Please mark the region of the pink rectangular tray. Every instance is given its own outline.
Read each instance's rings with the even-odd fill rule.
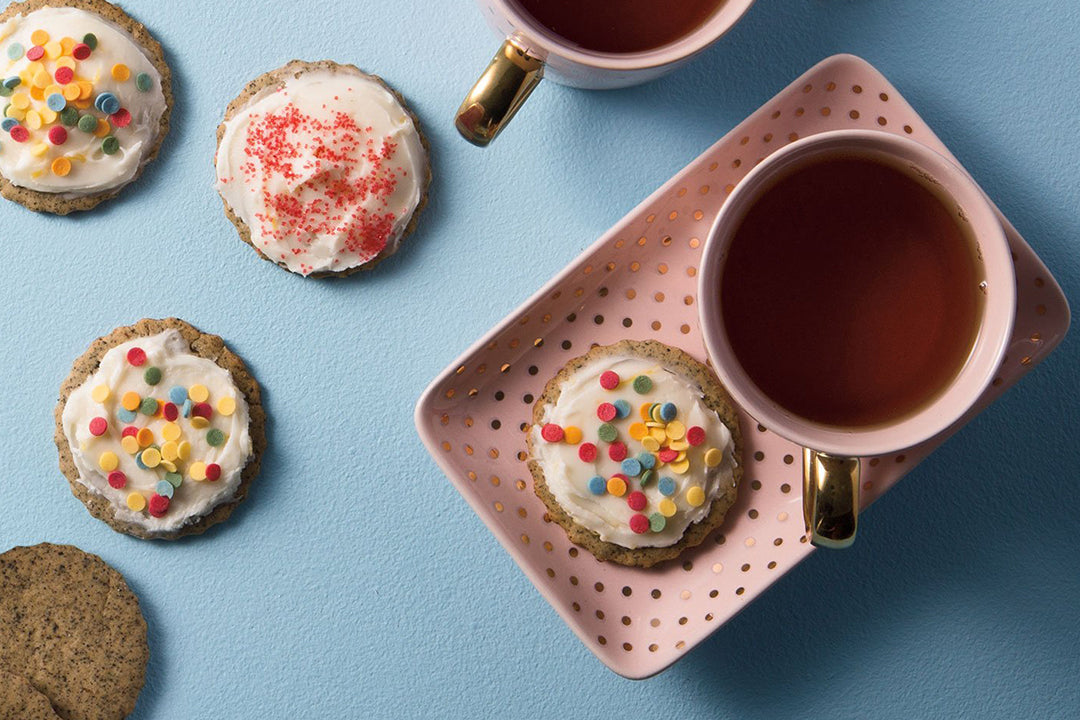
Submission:
[[[814,133],[846,127],[872,128],[909,136],[956,160],[883,75],[862,59],[839,54],[821,62],[763,106],[654,193],[443,372],[418,400],[415,418],[419,434],[441,468],[530,579],[585,644],[613,671],[630,678],[643,678],[663,670],[712,633],[814,550],[805,540],[801,509],[801,467],[798,449],[743,414],[745,476],[738,501],[720,532],[676,560],[645,571],[602,562],[571,544],[560,527],[545,518],[545,506],[533,495],[523,435],[535,396],[566,361],[588,350],[591,344],[650,338],[683,348],[702,360],[705,356],[697,320],[696,273],[703,240],[728,193],[757,162],[785,144]],[[1069,309],[1059,285],[1011,224],[1000,216],[1014,254],[1017,276],[1018,313],[1009,352],[993,384],[970,414],[936,439],[899,455],[866,459],[864,463],[864,506],[874,501],[952,434],[1037,364],[1060,342],[1069,325]]]

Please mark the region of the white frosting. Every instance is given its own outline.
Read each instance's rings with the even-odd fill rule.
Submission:
[[[63,145],[53,145],[48,138],[48,130],[60,121],[31,131],[29,141],[18,143],[6,132],[0,133],[0,173],[15,185],[67,197],[85,196],[120,187],[133,179],[155,142],[166,106],[159,72],[130,35],[123,29],[98,15],[78,9],[62,7],[36,10],[25,16],[15,16],[0,27],[0,80],[20,75],[31,63],[24,53],[16,60],[9,59],[8,48],[18,42],[26,51],[32,47],[31,34],[36,30],[45,30],[56,42],[67,36],[79,43],[88,32],[99,38],[97,47],[86,60],[77,61],[74,77],[94,83],[93,93],[89,108],[79,110],[80,114],[92,114],[100,119],[106,116],[94,108],[92,100],[100,93],[111,92],[132,115],[131,123],[123,128],[113,127],[111,132],[119,142],[120,150],[111,156],[101,152],[102,138],[73,127],[66,128],[69,137]],[[73,165],[67,176],[57,176],[50,169],[54,159],[67,156]],[[130,70],[130,78],[122,83],[114,79],[110,71],[116,63],[126,64]],[[144,72],[153,80],[148,92],[136,90],[135,77]],[[44,58],[40,61],[51,75],[57,68],[55,61]],[[30,77],[13,90],[29,94]],[[31,109],[40,110],[46,107],[45,101],[32,100]],[[12,102],[10,98],[0,98],[0,109]],[[35,155],[34,150],[44,144],[44,154]]]
[[[140,337],[106,351],[97,371],[69,396],[62,415],[62,425],[83,485],[92,493],[106,497],[114,506],[117,519],[139,525],[151,532],[167,533],[176,530],[233,497],[241,481],[241,474],[252,453],[247,402],[228,372],[210,360],[192,354],[187,342],[178,331],[171,329],[153,336]],[[123,394],[129,391],[168,402],[170,389],[175,386],[189,388],[198,383],[209,389],[209,404],[215,409],[208,428],[197,429],[182,414],[176,422],[182,429],[182,438],[191,444],[191,454],[186,462],[175,461],[183,483],[175,490],[167,512],[160,518],[151,516],[147,510],[133,511],[127,505],[127,496],[135,491],[150,499],[166,471],[164,467],[140,469],[134,456],[121,447],[121,437],[124,427],[151,428],[157,446],[163,443],[162,428],[168,421],[137,412],[135,421],[125,422],[118,418]],[[113,452],[119,459],[119,469],[127,476],[127,486],[116,490],[107,481],[108,474],[98,466],[103,452]],[[189,469],[194,462],[217,463],[222,470],[218,481],[196,481],[189,476]],[[137,368],[127,361],[127,351],[137,346],[146,352],[146,362]],[[101,416],[109,422],[106,434],[95,436],[90,432],[90,420]],[[231,417],[217,412],[217,403],[223,397],[233,397],[236,405]],[[217,428],[225,433],[225,443],[213,448],[206,439],[209,428]],[[161,381],[152,387],[144,381],[144,371],[153,365],[162,371]],[[100,385],[108,386],[110,394],[104,403],[95,402],[91,392]]]
[[[252,242],[261,253],[301,275],[322,271],[340,271],[366,263],[385,249],[392,254],[420,201],[426,176],[426,154],[413,121],[394,95],[375,80],[344,70],[314,70],[287,79],[281,87],[270,87],[259,92],[226,123],[216,158],[217,188],[230,208],[249,228]]]
[[[582,429],[584,442],[596,444],[598,451],[595,462],[583,462],[578,455],[580,444],[546,442],[541,436],[541,425],[532,427],[532,451],[543,470],[546,484],[562,508],[580,525],[596,532],[601,539],[628,548],[669,546],[679,541],[688,526],[706,517],[719,488],[734,483],[734,445],[730,431],[713,411],[706,406],[695,386],[686,378],[676,375],[653,360],[628,355],[599,357],[582,367],[563,383],[558,401],[544,408],[542,424],[553,423],[565,428],[572,426]],[[609,444],[598,439],[598,428],[603,424],[596,412],[601,403],[614,403],[618,398],[630,402],[631,410],[628,417],[611,421],[618,431],[618,441],[627,444],[630,459],[645,451],[640,441],[630,438],[629,425],[643,421],[638,411],[642,403],[672,403],[679,409],[676,419],[688,429],[695,426],[705,429],[705,442],[686,451],[690,466],[684,474],[676,474],[667,464],[657,461],[654,478],[642,489],[638,478],[629,479],[627,495],[620,497],[609,494],[595,495],[589,490],[589,482],[595,475],[607,479],[621,472],[621,464],[608,458]],[[669,499],[675,503],[678,512],[666,519],[666,526],[659,532],[634,533],[629,526],[630,518],[639,512],[630,508],[626,499],[631,491],[642,490],[649,503],[640,513],[649,516],[658,512],[660,502],[666,498],[659,490],[659,478],[674,479],[676,488]],[[607,369],[617,373],[623,382],[611,392],[601,387],[599,378]],[[649,392],[640,395],[631,387],[634,377],[646,375],[654,382]],[[712,447],[721,450],[724,460],[711,469],[704,463],[704,453]],[[687,491],[694,486],[703,488],[705,501],[695,508],[687,502]]]

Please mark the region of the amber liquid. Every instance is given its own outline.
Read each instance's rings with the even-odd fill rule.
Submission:
[[[964,365],[974,344],[983,311],[982,268],[971,236],[946,201],[906,171],[865,157],[849,156],[813,161],[781,177],[753,204],[735,234],[722,275],[720,297],[726,331],[738,361],[756,385],[781,407],[816,423],[845,427],[875,426],[911,415],[940,395]]]
[[[706,22],[725,0],[673,0],[665,2],[658,0],[514,0],[515,4],[539,24],[555,34],[584,49],[609,53],[627,53],[647,51],[672,43],[691,33]]]

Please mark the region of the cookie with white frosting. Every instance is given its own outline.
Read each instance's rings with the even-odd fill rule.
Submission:
[[[94,341],[63,383],[56,412],[55,440],[60,456],[60,466],[76,496],[84,502],[91,514],[121,532],[141,538],[171,539],[198,533],[227,518],[245,496],[258,471],[265,446],[265,418],[258,385],[240,358],[230,351],[219,336],[206,334],[176,318],[162,320],[145,319]]]
[[[371,268],[396,251],[403,239],[414,230],[420,212],[426,203],[431,176],[428,145],[417,120],[400,95],[378,77],[364,73],[354,66],[327,61],[310,63],[295,60],[252,81],[230,105],[218,130],[218,146],[215,159],[217,186],[227,215],[243,239],[264,258],[290,271],[308,277],[343,276]]]
[[[171,74],[160,45],[144,26],[105,0],[30,0],[12,3],[0,15],[0,194],[35,211],[59,214],[90,209],[120,193],[156,157],[168,129],[172,105]]]
[[[735,405],[714,374],[705,366],[681,350],[653,341],[624,341],[596,348],[566,364],[548,383],[533,408],[533,422],[526,435],[535,492],[548,508],[548,516],[563,527],[571,540],[592,552],[598,559],[645,568],[678,556],[683,550],[698,545],[721,523],[736,497],[742,471],[740,460],[742,441]]]

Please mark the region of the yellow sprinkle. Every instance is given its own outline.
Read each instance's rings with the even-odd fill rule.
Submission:
[[[650,428],[650,435],[657,440],[661,444],[665,443],[667,439],[667,435],[665,430],[661,427]]]
[[[662,406],[660,404],[656,404],[652,406],[650,415],[653,421],[660,423],[663,423],[662,417],[660,414]]]
[[[36,46],[43,46],[49,42],[51,36],[46,31],[39,29],[32,32],[31,37],[31,42]]]
[[[139,443],[135,436],[128,435],[123,437],[120,444],[123,450],[127,453],[133,455],[139,451]]]
[[[636,440],[640,440],[648,435],[648,428],[642,423],[632,423],[630,426],[628,431],[631,438]]]
[[[148,447],[153,444],[155,439],[153,431],[149,428],[144,427],[138,431],[136,438],[140,447]]]
[[[669,465],[669,469],[674,473],[680,475],[684,474],[688,471],[689,467],[689,461],[685,460],[681,461],[675,461]]]
[[[666,432],[669,438],[673,440],[680,440],[685,437],[686,429],[684,424],[676,420],[667,424],[666,428]]]
[[[17,109],[13,106],[7,108],[7,116],[17,120],[21,122],[21,121],[25,119],[25,111]]]
[[[716,448],[711,448],[704,454],[704,461],[707,467],[716,467],[722,462],[723,456],[722,452]]]
[[[41,128],[42,124],[42,117],[36,110],[27,110],[25,122],[27,127],[31,130],[37,130]]]
[[[174,463],[166,459],[162,459],[160,465],[164,469],[169,472],[176,472],[177,468]]]
[[[53,94],[62,94],[63,90],[62,86],[52,82],[50,78],[50,82],[43,90],[43,94],[47,97]]]
[[[44,171],[40,170],[36,170],[31,173],[32,178],[36,179],[40,177],[44,174]]]
[[[140,512],[146,508],[146,499],[141,493],[135,492],[128,493],[126,500],[126,504],[129,509],[135,512]]]
[[[222,415],[227,417],[232,415],[235,411],[236,407],[236,402],[234,398],[228,396],[224,396],[217,402],[217,412]],[[569,437],[571,429],[577,431],[578,435],[578,440],[571,443],[575,444],[580,441],[580,429],[572,426],[566,428],[564,432],[567,437],[569,443]]]
[[[117,63],[111,67],[111,75],[113,79],[119,82],[124,82],[128,80],[130,76],[130,70],[124,63]]]
[[[78,109],[83,110],[90,108],[92,104],[91,100],[87,99],[80,99],[73,102],[74,106]]]
[[[40,157],[47,153],[48,149],[48,145],[45,143],[38,143],[32,147],[31,151],[32,155]]]
[[[178,445],[175,441],[170,440],[164,443],[161,448],[161,455],[165,461],[174,461],[179,458]],[[165,435],[165,430],[163,429],[162,434]]]
[[[152,447],[151,447],[144,450],[141,457],[143,464],[150,468],[156,467],[160,464],[162,457],[160,451]]]
[[[646,426],[650,428],[661,427],[665,427],[666,424],[662,421],[650,420],[645,423]]]
[[[99,456],[99,460],[98,462],[100,469],[106,472],[110,472],[116,469],[119,463],[119,459],[116,454],[110,451],[105,451]]]
[[[49,60],[54,60],[60,57],[64,51],[60,42],[53,41],[46,43],[44,47],[46,56]]]
[[[45,99],[43,91],[44,89],[35,85],[30,87],[30,95],[32,99],[43,102]]]
[[[694,507],[699,507],[705,502],[705,494],[703,488],[699,486],[693,486],[686,491],[686,499],[689,504]]]
[[[652,452],[657,452],[661,447],[659,442],[653,437],[649,436],[642,439],[642,445],[647,451]]]
[[[672,500],[665,498],[659,502],[658,509],[661,514],[666,517],[671,517],[675,515],[677,511],[677,507]]]
[[[98,403],[104,403],[111,396],[111,391],[107,385],[102,384],[95,387],[92,391],[92,399]]]
[[[198,429],[204,429],[209,427],[210,423],[206,418],[199,416],[190,417],[190,421],[193,428]]]
[[[32,84],[36,87],[44,88],[52,84],[52,78],[47,71],[42,70],[34,75]]]
[[[187,441],[181,441],[178,445],[178,458],[183,461],[185,461],[190,457],[191,449],[191,444]]]
[[[206,479],[206,463],[198,461],[191,464],[188,469],[189,475],[192,480],[201,481]]]
[[[80,94],[80,89],[75,83],[70,83],[62,88],[62,94],[66,100],[70,102],[78,99]]]
[[[168,422],[162,427],[161,431],[162,437],[167,441],[175,441],[179,439],[181,435],[181,429],[179,425],[173,422]]]
[[[18,110],[25,110],[30,107],[30,98],[24,93],[20,92],[14,94],[11,99],[11,106]]]
[[[44,64],[40,61],[33,61],[27,65],[25,71],[28,76],[23,81],[28,83],[36,74],[45,70]]]
[[[197,403],[206,402],[209,396],[209,391],[204,385],[196,384],[189,387],[188,394],[193,403]]]
[[[141,402],[140,396],[134,392],[130,391],[123,394],[121,401],[121,405],[125,410],[133,411],[137,409]]]
[[[99,118],[97,126],[94,132],[94,136],[101,138],[110,134],[111,130],[109,122],[103,118]]]
[[[63,37],[60,41],[63,56],[70,56],[76,43],[74,39],[70,37]],[[67,57],[60,59],[71,61],[71,59]],[[58,60],[57,65],[62,66]]]
[[[50,108],[44,107],[38,112],[45,125],[55,123],[58,118],[58,114]]]
[[[93,92],[93,84],[87,81],[81,80],[76,83],[80,91],[78,99],[83,100],[88,100]]]
[[[71,162],[65,157],[56,157],[51,166],[52,172],[56,175],[62,177],[68,175],[71,169]]]
[[[669,448],[676,451],[683,451],[689,448],[689,443],[684,439],[679,439],[677,440],[671,440],[668,445]]]
[[[579,444],[582,440],[583,436],[581,429],[575,426],[567,426],[564,431],[564,439],[568,444],[575,445]],[[235,401],[229,397],[223,397],[218,403],[218,412],[224,416],[231,416],[235,409]]]
[[[607,482],[607,492],[612,495],[618,497],[622,497],[626,492],[627,486],[625,481],[618,477],[612,477]]]

